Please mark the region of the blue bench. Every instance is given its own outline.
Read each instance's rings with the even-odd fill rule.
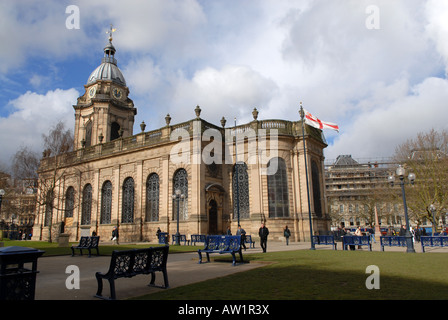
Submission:
[[[80,255],[83,255],[82,252],[83,249],[88,250],[89,254],[88,256],[91,257],[91,250],[95,248],[97,252],[97,256],[99,256],[99,248],[98,248],[100,236],[91,236],[93,237],[86,236],[82,236],[78,245],[74,246],[71,246],[72,254],[73,257],[75,253],[75,249],[79,249],[80,251]]]
[[[240,257],[240,262],[243,263],[243,260],[241,248],[241,236],[229,236],[211,235],[206,237],[205,245],[204,249],[198,249],[199,259],[199,264],[203,263],[202,262],[202,253],[206,253],[207,258],[207,262],[210,262],[209,254],[212,253],[220,253],[218,254],[231,253],[233,260],[232,265],[235,266],[236,264],[236,258],[235,253],[239,253]]]
[[[103,279],[109,280],[110,290],[110,296],[109,300],[116,300],[115,285],[115,279],[122,278],[130,278],[140,274],[151,274],[151,281],[149,286],[154,286],[155,278],[155,272],[162,272],[164,280],[164,289],[169,287],[167,271],[166,267],[169,249],[169,246],[165,246],[161,247],[153,247],[141,249],[124,250],[120,251],[116,250],[112,252],[111,260],[108,272],[105,274],[98,272],[95,273],[98,285],[98,289],[95,297],[102,299],[108,299],[102,295],[103,285]]]
[[[316,235],[314,236],[313,237],[313,243],[316,245],[329,245],[333,246],[333,250],[337,250],[337,245],[334,239],[334,236],[332,235]]]
[[[429,236],[422,236],[421,238],[422,252],[425,252],[425,247],[448,247],[448,237],[444,236],[439,236],[435,237]]]
[[[255,248],[255,241],[253,241],[251,235],[246,235],[245,238],[245,243],[248,243],[249,244],[249,248]]]
[[[386,246],[395,247],[407,247],[407,241],[406,237],[402,236],[381,236],[380,238],[381,246],[381,250],[384,251],[384,247]]]
[[[372,251],[372,246],[370,240],[370,236],[344,236],[343,238],[342,236],[343,242],[343,250],[347,250],[347,246],[368,246],[370,251]]]
[[[159,244],[165,244],[165,245],[169,244],[169,233],[165,232],[160,232],[158,238]]]
[[[197,242],[204,243],[206,242],[206,235],[194,234],[195,235],[191,235],[191,239],[190,243],[193,245],[196,245]]]
[[[186,236],[184,235],[179,235],[179,243],[181,242],[185,242],[184,243],[185,246],[187,242]],[[173,235],[172,238],[173,238],[172,240],[172,244],[177,243],[177,237],[178,237],[177,235]]]

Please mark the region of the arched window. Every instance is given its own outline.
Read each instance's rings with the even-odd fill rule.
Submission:
[[[74,195],[75,191],[73,187],[71,186],[67,189],[66,193],[65,204],[65,216],[66,218],[70,218],[73,217],[74,203]]]
[[[116,122],[114,122],[111,124],[110,141],[112,141],[119,138],[120,137],[119,133],[120,129],[120,125]]]
[[[122,223],[133,223],[134,221],[134,180],[130,177],[129,177],[124,181],[123,185],[122,204]]]
[[[92,144],[92,128],[93,126],[92,121],[88,121],[88,122],[85,127],[86,132],[85,135],[85,147],[90,147]]]
[[[272,172],[268,171],[267,179],[268,187],[269,218],[273,218],[284,217],[289,217],[289,208],[288,191],[287,172],[285,162],[282,158],[272,158],[268,163],[268,168],[273,168]]]
[[[313,160],[311,165],[312,177],[312,182],[314,209],[315,214],[319,217],[323,216],[322,215],[321,196],[320,186],[319,171],[317,163]]]
[[[112,184],[110,181],[106,181],[105,183],[104,181],[101,191],[101,207],[100,224],[110,224],[111,222],[112,200]]]
[[[81,225],[89,225],[91,222],[91,217],[92,197],[92,188],[91,184],[87,184],[84,188],[83,191],[82,204],[81,221]]]
[[[238,213],[240,219],[250,218],[249,197],[249,179],[247,170],[247,166],[244,162],[240,162],[235,165],[233,170],[232,185],[233,203],[233,207],[234,219],[238,219]]]
[[[173,179],[173,190],[172,194],[175,194],[175,191],[178,190],[184,195],[184,198],[179,199],[179,202],[177,199],[173,199],[173,220],[177,220],[177,215],[178,205],[179,203],[179,220],[188,220],[188,208],[187,204],[188,194],[188,175],[185,169],[180,169],[175,172]]]
[[[149,222],[150,221],[159,221],[159,176],[155,173],[154,173],[147,177],[146,188],[146,212],[145,221]]]
[[[51,190],[47,192],[45,200],[45,213],[44,226],[50,226],[51,224],[52,218],[53,204],[54,198],[53,193]]]

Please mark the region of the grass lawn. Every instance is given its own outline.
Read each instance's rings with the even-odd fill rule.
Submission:
[[[302,250],[296,251],[245,255],[245,260],[249,260],[253,263],[266,261],[272,263],[257,269],[199,283],[172,289],[141,297],[139,299],[175,300],[179,299],[204,300],[258,300],[337,299],[448,299],[448,254],[440,253],[411,254],[398,252],[377,252],[320,250],[314,251]],[[377,265],[380,271],[380,290],[367,290],[366,281],[370,274],[366,274],[366,268],[370,265]]]
[[[45,251],[44,256],[67,255],[71,255],[71,247],[59,247],[57,243],[51,243],[43,241],[13,241],[6,239],[2,241],[5,247],[8,246],[18,246],[34,248]],[[100,255],[111,255],[113,250],[126,250],[138,248],[153,247],[160,246],[157,244],[142,244],[134,245],[130,244],[116,245],[102,245],[100,242],[99,249]],[[194,252],[203,247],[197,246],[181,246],[171,245],[169,253],[188,252]],[[83,250],[83,254],[88,254],[88,250]],[[70,243],[70,246],[78,244],[78,242],[74,243]],[[75,254],[79,254],[79,250],[75,250]],[[96,254],[96,250],[92,250],[92,254]]]

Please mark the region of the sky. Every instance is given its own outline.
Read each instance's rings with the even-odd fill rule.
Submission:
[[[448,99],[448,1],[444,0],[129,0],[62,1],[1,0],[0,5],[0,145],[0,166],[9,166],[16,151],[25,146],[42,153],[42,137],[59,121],[64,121],[66,128],[74,129],[74,105],[82,94],[89,75],[100,63],[108,37],[106,33],[112,23],[116,30],[113,37],[118,65],[124,75],[137,111],[133,133],[140,132],[139,124],[144,120],[149,131],[165,125],[164,115],[171,114],[173,124],[193,119],[196,105],[202,108],[201,118],[218,125],[223,115],[232,126],[234,117],[239,125],[251,121],[253,108],[259,109],[259,120],[272,119],[299,120],[299,104],[321,120],[338,124],[341,132],[324,131],[328,144],[324,152],[326,160],[334,159],[341,154],[351,154],[355,159],[390,157],[398,145],[422,132],[448,129],[447,115]]]

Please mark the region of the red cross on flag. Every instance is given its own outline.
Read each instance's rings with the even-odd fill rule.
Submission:
[[[337,124],[322,121],[307,111],[303,110],[305,114],[305,123],[311,126],[321,130],[326,129],[331,129],[336,131],[339,132],[339,128]]]

